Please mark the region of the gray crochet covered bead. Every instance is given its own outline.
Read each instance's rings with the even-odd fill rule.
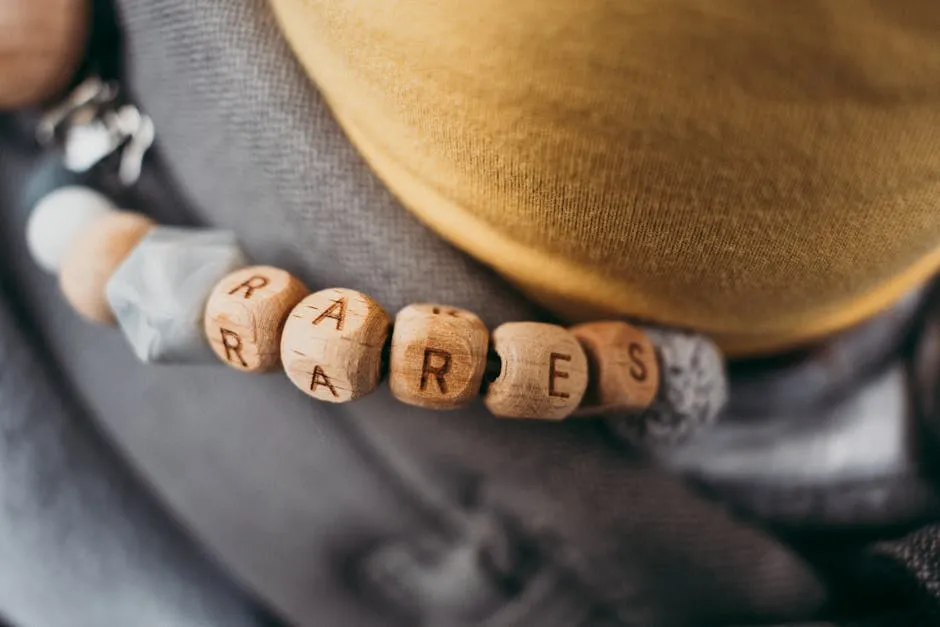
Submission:
[[[205,339],[203,328],[204,307],[212,289],[219,280],[247,263],[235,237],[230,231],[159,227],[152,230],[135,248],[110,279],[106,289],[107,299],[120,327],[137,357],[145,363],[213,363],[217,362]]]
[[[713,423],[728,400],[728,381],[722,354],[712,341],[703,336],[687,332],[652,328],[643,329],[656,347],[661,371],[660,389],[652,405],[641,414],[607,419],[610,427],[617,435],[635,445],[650,446],[677,444],[688,439]]]

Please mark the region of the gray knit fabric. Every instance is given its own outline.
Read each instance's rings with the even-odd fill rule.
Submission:
[[[251,614],[249,604],[205,562],[196,549],[149,499],[143,486],[133,478],[79,410],[75,399],[65,392],[48,366],[41,363],[35,347],[26,342],[27,333],[12,318],[4,290],[0,290],[0,459],[0,614],[15,627],[97,627],[122,625],[140,627],[248,627],[262,624]]]

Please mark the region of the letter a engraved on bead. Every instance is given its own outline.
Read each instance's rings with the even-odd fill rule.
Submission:
[[[312,322],[313,325],[317,325],[327,318],[336,320],[336,331],[342,331],[346,315],[347,299],[343,297],[336,300],[326,309],[319,314]]]
[[[564,399],[569,398],[569,393],[565,392],[557,391],[555,386],[556,380],[560,378],[565,379],[569,378],[569,373],[557,369],[557,361],[572,361],[571,355],[552,352],[550,356],[548,394],[551,397],[563,398]]]
[[[447,394],[447,388],[445,376],[449,371],[451,364],[451,353],[438,349],[426,348],[424,352],[422,370],[419,389],[423,392],[426,388],[428,383],[428,376],[431,374],[436,381],[441,394]],[[432,364],[432,359],[436,362]]]
[[[631,343],[628,348],[628,353],[631,359],[630,375],[638,382],[642,382],[646,380],[648,375],[648,371],[646,363],[642,360],[643,348],[639,343]]]
[[[228,292],[229,295],[234,295],[240,291],[244,290],[243,298],[247,300],[251,298],[252,294],[257,290],[262,288],[268,285],[269,279],[260,275],[254,275]]]
[[[316,365],[313,371],[312,376],[310,390],[311,392],[315,392],[317,388],[322,385],[329,389],[333,397],[338,397],[338,394],[334,386],[320,365]]]
[[[224,328],[220,328],[221,339],[225,352],[226,360],[231,363],[236,363],[233,359],[233,355],[237,358],[237,362],[243,367],[247,369],[248,365],[242,355],[242,342],[240,336],[233,331]]]

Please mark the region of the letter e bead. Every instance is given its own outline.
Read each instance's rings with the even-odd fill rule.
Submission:
[[[285,324],[281,341],[281,359],[288,378],[305,393],[320,400],[332,402],[347,402],[369,394],[378,386],[381,380],[382,353],[390,330],[390,318],[380,305],[366,295],[350,289],[334,288],[320,291],[306,297],[292,311]]]
[[[530,322],[516,322],[501,325],[493,333],[492,344],[501,361],[500,374],[489,386],[484,396],[485,404],[494,415],[511,418],[531,418],[547,420],[562,420],[578,407],[587,386],[588,376],[587,359],[576,337],[562,327],[550,324]]]

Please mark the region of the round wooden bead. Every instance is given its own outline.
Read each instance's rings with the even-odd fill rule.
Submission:
[[[475,314],[465,310],[435,304],[416,304],[407,306],[397,314],[391,342],[389,374],[389,385],[394,396],[405,403],[433,409],[454,409],[467,405],[479,393],[485,368],[489,334],[484,324]]]
[[[87,187],[69,186],[54,190],[39,201],[31,212],[26,231],[27,245],[34,260],[42,269],[50,273],[57,273],[61,266],[64,255],[76,234],[107,213],[117,211],[117,207],[105,196]]]
[[[284,326],[281,341],[281,358],[286,375],[300,390],[317,399],[337,403],[355,400],[372,392],[381,383],[383,349],[389,334],[391,319],[381,306],[365,294],[344,287],[319,291],[304,298],[292,310]]]
[[[0,5],[0,109],[11,109],[40,103],[53,97],[67,86],[82,60],[89,29],[92,3],[88,0],[4,0]]]
[[[496,416],[512,418],[530,418],[560,421],[575,411],[581,401],[588,383],[588,368],[587,359],[577,339],[568,330],[555,325],[531,322],[515,322],[501,325],[492,333],[492,348],[499,356],[501,363],[500,374],[489,386],[484,396],[485,405]]]
[[[590,374],[590,383],[578,415],[603,415],[639,413],[649,407],[656,397],[660,383],[660,371],[654,345],[643,331],[627,323],[618,321],[607,321],[581,324],[570,329],[583,347],[588,358]]]
[[[106,286],[112,275],[137,244],[155,225],[148,217],[132,212],[116,212],[103,215],[76,234],[63,257],[60,272],[60,288],[66,298],[76,311],[88,320],[104,324],[112,324],[116,321],[106,299]]]
[[[277,369],[280,365],[281,331],[290,312],[310,291],[301,281],[286,271],[269,266],[254,266],[235,271],[221,280],[212,291],[206,305],[204,323],[206,336],[215,354],[226,364],[236,369],[249,372],[265,372]]]

